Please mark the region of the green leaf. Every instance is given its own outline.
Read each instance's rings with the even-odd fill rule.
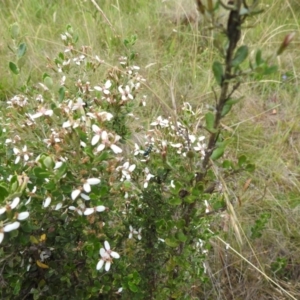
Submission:
[[[229,113],[232,107],[232,105],[227,103],[225,103],[225,106],[224,104],[221,114],[222,118],[223,117]]]
[[[50,177],[48,172],[45,170],[39,167],[35,167],[37,168],[33,168],[35,169],[33,170],[36,177],[40,179],[48,178]]]
[[[18,48],[17,55],[18,58],[20,58],[24,56],[26,52],[27,48],[26,44],[25,43],[21,43]]]
[[[246,163],[247,159],[248,158],[244,155],[241,155],[238,159],[238,166],[241,167]]]
[[[241,99],[243,99],[243,97],[242,97],[235,99],[229,98],[226,102],[226,104],[234,105],[235,104],[239,102],[240,102]]]
[[[187,236],[185,235],[184,234],[182,231],[178,231],[180,232],[177,232],[176,236],[180,242],[185,242],[187,240]]]
[[[19,69],[15,63],[11,62],[9,62],[9,68],[13,74],[18,75],[19,73]]]
[[[266,67],[264,70],[263,75],[269,75],[274,73],[277,72],[278,68],[277,66],[273,65],[274,66]]]
[[[54,163],[51,157],[48,156],[44,158],[43,160],[43,164],[48,170],[49,168],[49,170],[54,168]]]
[[[128,282],[129,289],[133,292],[135,293],[139,291],[139,290],[135,283],[131,282]]]
[[[59,92],[58,90],[59,95],[59,99],[58,97],[59,102],[62,102],[64,100],[65,96],[65,87],[60,87]]]
[[[240,47],[239,47],[236,52],[234,57],[231,63],[232,67],[236,67],[238,66],[247,58],[248,54],[248,47],[244,45]]]
[[[172,205],[176,206],[181,204],[182,202],[180,198],[178,197],[173,197],[169,199],[169,204]]]
[[[63,62],[65,60],[65,56],[63,52],[60,52],[58,55],[58,56]]]
[[[264,63],[263,59],[262,58],[262,53],[260,49],[258,49],[258,50],[255,57],[255,61],[257,66],[262,65],[260,64]]]
[[[223,79],[223,67],[221,63],[217,61],[216,60],[213,64],[212,70],[213,68],[213,73],[217,83],[221,86]]]
[[[179,241],[172,237],[173,238],[167,238],[166,237],[165,242],[169,247],[173,247],[173,248],[178,246],[179,245]]]
[[[214,127],[215,119],[215,115],[211,112],[209,112],[205,114],[206,126],[208,131],[209,130],[211,132],[216,132],[216,129]]]
[[[225,169],[233,169],[233,165],[232,161],[226,160],[224,160],[222,164],[222,167]]]
[[[55,182],[51,180],[52,181],[47,182],[44,186],[44,188],[52,192],[53,191],[57,188],[57,186],[56,182]]]
[[[9,193],[7,189],[2,185],[0,185],[0,202],[2,203],[4,199],[8,196]]]
[[[10,32],[11,38],[15,40],[17,38],[18,38],[20,30],[19,31],[19,27],[18,23],[13,23],[15,24],[10,25]]]
[[[44,81],[44,84],[49,88],[51,88],[53,85],[53,81],[51,77],[47,76],[46,76],[43,81]]]
[[[224,147],[219,147],[221,148],[216,148],[213,152],[210,158],[213,160],[216,160],[223,156],[224,152]]]
[[[254,172],[255,170],[255,164],[247,164],[245,168],[246,171],[250,172]]]
[[[18,279],[17,282],[14,283],[14,287],[13,292],[14,295],[19,295],[20,290],[21,286],[20,282]]]

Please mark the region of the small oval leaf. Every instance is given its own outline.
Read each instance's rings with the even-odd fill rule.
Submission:
[[[18,48],[17,55],[18,58],[20,58],[24,56],[26,52],[27,48],[26,44],[25,43],[21,43]]]
[[[223,156],[224,152],[224,148],[222,147],[220,148],[216,148],[213,152],[210,158],[213,160],[216,160]]]
[[[231,63],[232,66],[235,67],[239,66],[247,57],[248,55],[248,47],[244,45],[240,47],[239,47],[236,52],[234,57]]]
[[[223,79],[223,67],[221,63],[217,61],[216,60],[213,64],[212,70],[213,68],[213,73],[217,83],[221,86]]]
[[[19,69],[15,63],[11,62],[9,62],[9,68],[13,74],[18,75],[19,73]]]

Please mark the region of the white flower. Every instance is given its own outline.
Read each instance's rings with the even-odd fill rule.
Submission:
[[[78,215],[82,216],[83,214],[84,208],[85,210],[85,206],[84,204],[80,204],[78,208],[77,208],[73,206],[69,206],[69,210],[72,210],[77,212],[78,214]]]
[[[144,188],[147,188],[148,186],[148,184],[151,179],[151,178],[155,177],[154,175],[150,173],[149,169],[146,167],[144,171],[146,175],[146,177],[144,181]]]
[[[104,245],[105,249],[103,248],[100,249],[99,253],[101,257],[101,258],[97,264],[96,269],[99,270],[103,267],[104,263],[105,265],[105,271],[109,271],[113,258],[118,259],[120,258],[120,255],[118,253],[111,250],[110,247],[109,243],[106,241],[105,240]]]
[[[6,205],[5,207],[1,207],[0,210],[0,215],[1,215],[5,212],[13,209],[17,207],[20,201],[20,199],[21,198],[17,197],[16,198],[15,197],[11,203]]]
[[[120,138],[120,136],[111,134],[112,133],[108,134],[107,131],[102,131],[101,136],[101,143],[97,148],[97,152],[100,152],[107,147],[107,146],[111,148],[112,151],[116,154],[122,153],[122,149],[116,145],[115,144]]]
[[[107,80],[105,84],[103,85],[105,86],[100,87],[102,86],[95,86],[94,88],[95,90],[103,92],[105,95],[109,95],[110,93],[109,89],[112,85],[111,81],[109,80]]]
[[[198,141],[196,146],[194,146],[194,150],[201,153],[203,159],[205,155],[206,145],[205,143],[201,143],[205,138],[206,137],[202,136],[198,138]]]
[[[127,85],[126,85],[124,90],[121,85],[120,87],[119,85],[118,89],[121,95],[121,99],[124,101],[128,100],[128,99],[132,100],[135,98],[131,95],[133,94],[130,94],[131,90],[130,92],[130,87]]]
[[[90,215],[95,212],[97,211],[98,212],[102,212],[106,210],[106,207],[102,205],[99,206],[90,208],[86,208],[84,212],[84,215]]]
[[[137,237],[140,241],[142,238],[141,234],[142,228],[139,228],[139,229],[137,232],[131,225],[129,226],[130,232],[128,238],[131,239],[133,238],[133,235],[137,235]]]
[[[154,126],[161,126],[163,128],[169,127],[169,120],[167,119],[163,119],[162,116],[158,116],[160,117],[157,117],[156,121],[153,122],[149,125]]]
[[[2,228],[0,228],[0,244],[1,244],[4,238],[4,232],[8,232],[18,229],[20,225],[20,222],[16,221],[15,222],[7,224]]]
[[[130,232],[128,238],[131,239],[133,238],[133,235],[138,233],[130,224],[129,228]]]
[[[128,182],[131,178],[131,174],[134,170],[136,166],[135,164],[131,165],[130,166],[129,162],[126,162],[122,165],[124,166],[120,166],[116,168],[116,171],[120,171],[121,169],[122,175],[120,182],[121,181],[128,180]]]
[[[100,183],[100,179],[96,178],[91,178],[87,179],[83,186],[83,188],[86,193],[90,193],[91,191],[91,185],[96,185]]]
[[[91,144],[92,146],[96,145],[99,141],[101,136],[102,131],[97,125],[93,124],[92,126],[92,130],[93,130],[95,134],[92,139]]]
[[[47,109],[43,107],[41,107],[34,115],[30,115],[31,118],[34,119],[38,118],[42,116],[52,116],[53,114],[53,110]]]
[[[16,155],[15,164],[18,164],[20,161],[22,156],[25,162],[29,160],[29,156],[33,155],[27,151],[27,146],[25,145],[22,149],[22,151],[15,147],[13,149],[14,154]]]

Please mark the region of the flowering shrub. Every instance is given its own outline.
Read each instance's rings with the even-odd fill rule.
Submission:
[[[78,47],[78,39],[69,25],[61,37],[65,47],[53,61],[48,59],[48,73],[44,73],[43,80],[34,86],[23,85],[23,92],[8,99],[6,110],[2,112],[1,154],[4,158],[1,165],[0,202],[0,234],[2,269],[0,276],[2,298],[25,299],[31,295],[35,299],[63,299],[66,295],[72,299],[112,299],[123,295],[124,299],[181,299],[201,296],[200,286],[207,281],[207,256],[209,252],[211,217],[231,207],[231,203],[227,201],[220,178],[233,175],[242,170],[252,171],[254,167],[244,155],[233,161],[226,159],[222,160],[226,143],[226,132],[221,132],[220,121],[237,101],[231,96],[240,83],[235,79],[242,73],[240,65],[247,58],[248,50],[243,46],[236,50],[243,16],[237,15],[233,22],[239,21],[228,36],[229,43],[225,65],[215,61],[213,68],[215,78],[221,89],[217,105],[212,110],[204,107],[194,108],[188,103],[184,103],[173,116],[159,116],[150,123],[150,128],[141,129],[141,144],[134,143],[131,137],[140,125],[140,118],[146,106],[146,98],[142,93],[145,80],[138,67],[133,64],[134,55],[120,58],[118,66],[114,67],[109,66],[87,46]],[[96,74],[104,74],[99,80]],[[11,71],[16,70],[11,62]],[[238,12],[231,8],[231,14]],[[233,83],[232,92],[228,89]]]

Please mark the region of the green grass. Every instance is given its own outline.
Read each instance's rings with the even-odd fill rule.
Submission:
[[[245,154],[256,163],[257,169],[253,175],[239,175],[232,181],[227,182],[230,197],[233,202],[240,196],[240,205],[236,203],[234,207],[237,217],[237,225],[242,233],[243,245],[238,244],[233,230],[224,233],[225,239],[231,246],[236,247],[242,256],[250,261],[297,299],[300,299],[300,289],[298,281],[300,272],[300,261],[299,256],[300,236],[299,229],[300,185],[299,148],[300,144],[299,101],[299,73],[300,61],[299,57],[300,7],[297,1],[265,0],[265,12],[249,21],[242,38],[243,42],[250,45],[251,49],[261,48],[266,56],[271,55],[280,44],[287,33],[295,30],[298,35],[288,50],[279,58],[273,57],[273,61],[280,66],[279,72],[255,83],[249,78],[238,92],[244,99],[229,117],[223,120],[223,124],[230,127],[228,157]],[[122,41],[136,34],[137,42],[132,48],[136,53],[136,62],[142,69],[147,81],[146,90],[149,106],[149,120],[152,115],[169,114],[173,110],[170,90],[173,89],[177,105],[184,101],[200,107],[214,102],[212,90],[213,78],[211,70],[212,63],[218,54],[212,43],[212,33],[202,27],[174,25],[169,17],[164,16],[161,1],[131,0],[98,1],[101,8],[112,25],[110,27],[91,1],[34,1],[30,0],[10,1],[6,0],[0,12],[1,23],[0,34],[3,38],[0,43],[0,99],[4,101],[18,92],[20,88],[30,75],[32,84],[40,80],[47,64],[46,56],[52,57],[61,50],[60,34],[64,32],[67,24],[71,25],[80,38],[80,43],[90,46],[96,52],[108,63],[113,63],[128,51]],[[224,286],[231,286],[230,294],[225,288],[219,291],[222,299],[283,299],[273,285],[244,261],[231,252],[226,253],[225,246],[216,241],[214,245],[215,255],[210,261],[211,277],[216,281],[221,280]],[[17,60],[9,49],[24,41],[27,45],[26,59],[22,62],[22,73],[15,78],[8,69],[8,62]],[[271,214],[260,239],[251,239],[251,229],[261,213]],[[9,26],[16,22],[20,25],[20,35],[15,45],[10,36]],[[285,259],[289,262],[277,272],[271,267],[279,259]],[[243,192],[243,187],[249,176],[253,179],[248,189]],[[105,74],[94,74],[100,81]],[[282,74],[288,74],[287,80],[282,82]],[[226,255],[228,261],[219,258]]]

